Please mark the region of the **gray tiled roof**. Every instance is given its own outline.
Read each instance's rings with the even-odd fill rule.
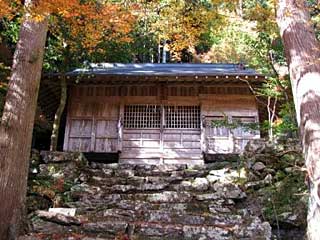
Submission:
[[[68,73],[71,75],[85,74],[106,75],[114,75],[137,76],[198,76],[216,76],[220,75],[224,76],[228,75],[233,76],[263,76],[252,69],[245,68],[238,64],[193,64],[189,63],[175,64],[154,64],[150,63],[142,64],[132,64],[110,63],[100,63],[96,64],[90,64],[90,68],[78,69]]]

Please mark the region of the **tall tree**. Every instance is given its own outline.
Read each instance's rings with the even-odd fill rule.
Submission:
[[[58,143],[59,132],[61,117],[65,108],[66,103],[67,99],[67,84],[65,75],[63,72],[63,75],[61,79],[60,80],[60,87],[61,91],[60,98],[60,103],[54,117],[54,121],[53,123],[51,136],[50,151],[57,151],[57,147]]]
[[[125,33],[129,31],[130,21],[130,16],[121,11],[120,5],[110,4],[105,4],[100,1],[60,0],[49,0],[45,1],[31,0],[25,0],[24,15],[23,22],[20,29],[19,41],[16,47],[11,75],[8,88],[4,110],[0,125],[0,200],[2,203],[0,210],[0,240],[16,239],[21,229],[24,212],[30,149],[31,147],[32,133],[43,60],[49,17],[54,23],[54,17],[58,16],[68,20],[71,26],[70,30],[74,36],[81,36],[82,43],[88,49],[92,50],[99,41],[106,34],[114,34],[120,32]],[[16,10],[19,5],[14,1],[4,0],[0,0],[0,7],[6,7],[4,11],[0,10],[0,17],[6,14],[14,14],[12,10]]]
[[[320,233],[319,222],[320,224],[320,66],[319,62],[320,56],[320,47],[315,35],[306,4],[303,0],[279,0],[277,16],[277,22],[279,26],[282,39],[284,43],[287,61],[289,66],[292,88],[301,137],[307,170],[310,190],[308,218],[308,238],[311,240],[319,239]]]
[[[27,160],[30,152],[32,136],[32,132],[36,107],[39,84],[41,76],[41,72],[47,28],[47,17],[36,22],[27,10],[20,31],[20,38],[16,48],[13,64],[13,68],[8,88],[8,92],[0,125],[0,172],[0,200],[2,203],[0,210],[0,239],[15,239],[20,230],[20,226],[23,217],[27,184],[28,167],[29,163]],[[26,10],[33,4],[33,0],[25,0]]]

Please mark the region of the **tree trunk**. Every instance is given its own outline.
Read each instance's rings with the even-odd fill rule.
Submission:
[[[319,65],[320,54],[319,43],[316,38],[310,19],[308,11],[303,1],[285,0],[280,0],[278,4],[277,20],[282,38],[284,43],[286,55],[289,67],[292,87],[297,116],[306,164],[310,186],[309,208],[308,215],[308,239],[319,239],[320,233],[319,222],[320,224],[320,156],[320,63]]]
[[[161,43],[159,39],[158,46],[158,63],[161,63]]]
[[[239,17],[243,18],[243,0],[239,0],[238,3],[237,9],[237,13]]]
[[[166,63],[166,40],[163,40],[163,46],[162,59],[162,63]]]
[[[3,114],[0,125],[0,200],[1,204],[0,211],[0,240],[16,239],[21,230],[22,222],[24,216],[30,151],[32,138],[32,133],[36,108],[38,91],[40,80],[47,29],[47,18],[40,22],[36,22],[26,13],[24,20],[21,26],[19,39],[14,56],[12,71],[10,80]],[[30,0],[24,3],[29,6],[33,2]]]
[[[50,151],[56,151],[57,149],[57,147],[59,132],[61,117],[62,114],[65,108],[67,96],[67,86],[66,82],[65,75],[63,75],[61,81],[61,88],[60,103],[55,115],[54,119],[52,132],[51,137]]]

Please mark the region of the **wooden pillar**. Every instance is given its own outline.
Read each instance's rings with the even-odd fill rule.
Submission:
[[[92,118],[91,135],[91,140],[90,151],[94,152],[95,150],[96,134],[96,123],[95,116],[93,116]]]
[[[235,144],[235,140],[234,133],[233,129],[230,129],[228,130],[229,134],[229,144],[232,145],[232,149],[229,149],[228,152],[232,151],[231,152],[233,153],[236,152]],[[232,121],[232,116],[228,115],[227,117],[228,119],[228,123],[232,123],[233,119]]]
[[[205,126],[206,122],[204,121],[206,121],[205,116],[203,112],[202,105],[201,106],[201,113],[200,115],[201,119],[200,123],[201,135],[200,143],[201,145],[201,149],[202,153],[205,153],[207,151],[206,142],[205,135],[206,137],[205,130]]]
[[[70,103],[73,101],[77,91],[76,91],[77,89],[73,87],[72,86],[70,93],[70,97],[67,103],[67,115],[65,131],[64,135],[63,150],[64,151],[68,151],[69,149],[69,140],[70,130],[71,118],[70,120],[71,108],[72,104]]]
[[[164,108],[163,104],[161,104],[160,109],[161,118],[160,119],[160,164],[163,164],[164,162],[164,143],[163,145],[164,140],[163,135],[164,137],[164,123],[165,125],[164,114],[165,116]]]
[[[63,151],[68,151],[69,149],[69,139],[71,119],[70,121],[69,117],[67,112],[67,114],[66,126],[65,131],[64,138]]]
[[[118,151],[122,152],[122,146],[123,132],[124,116],[124,104],[125,103],[121,102],[119,107],[120,107],[119,111],[118,126]]]

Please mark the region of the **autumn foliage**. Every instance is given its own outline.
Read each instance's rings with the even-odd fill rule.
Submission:
[[[134,18],[131,13],[131,9],[125,8],[119,3],[111,3],[102,1],[58,0],[49,0],[41,1],[27,9],[22,7],[20,1],[0,0],[0,17],[9,17],[20,12],[26,11],[33,16],[34,21],[42,21],[45,17],[49,17],[50,21],[50,32],[58,34],[61,29],[58,24],[63,23],[64,27],[68,31],[68,35],[71,36],[70,42],[76,42],[75,39],[81,39],[81,43],[83,47],[89,50],[98,44],[103,39],[117,38],[123,41],[127,41],[131,40],[127,36],[131,29],[134,21]]]
[[[10,0],[0,0],[0,19],[5,16],[9,18],[13,16],[15,12],[19,10],[20,7],[21,9],[21,3],[20,1]]]

